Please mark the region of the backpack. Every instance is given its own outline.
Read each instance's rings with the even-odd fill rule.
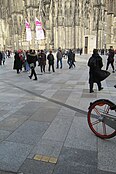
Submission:
[[[98,65],[97,64],[96,58],[92,57],[91,56],[88,62],[88,66],[94,68]]]

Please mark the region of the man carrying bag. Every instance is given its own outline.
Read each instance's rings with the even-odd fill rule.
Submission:
[[[101,85],[101,81],[102,81],[110,75],[111,74],[107,71],[103,70],[100,69],[103,67],[102,59],[98,53],[98,51],[99,50],[95,49],[93,51],[92,58],[91,56],[88,62],[88,66],[90,67],[89,74],[89,81],[90,89],[90,93],[94,92],[93,90],[93,86],[95,82],[96,84],[97,82],[98,88],[99,91],[103,89],[103,87]]]

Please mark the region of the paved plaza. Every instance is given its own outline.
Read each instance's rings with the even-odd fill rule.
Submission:
[[[111,67],[108,68],[111,74],[107,79],[102,82],[104,89],[98,92],[96,84],[94,86],[94,93],[89,94],[88,75],[88,71],[87,62],[90,55],[76,55],[76,67],[68,70],[67,59],[63,59],[63,69],[56,69],[55,72],[48,73],[46,66],[46,74],[40,74],[40,67],[37,66],[36,71],[38,75],[38,82],[28,79],[29,73],[25,72],[18,74],[13,69],[13,58],[8,58],[5,65],[0,67],[0,174],[68,174],[116,174],[116,137],[108,140],[102,140],[96,137],[90,130],[87,123],[87,114],[89,103],[97,99],[104,98],[116,102],[116,89],[113,87],[116,83],[116,72],[112,73]],[[105,69],[107,57],[102,55]]]

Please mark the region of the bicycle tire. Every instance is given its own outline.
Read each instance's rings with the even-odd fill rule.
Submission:
[[[104,139],[108,139],[113,137],[116,136],[116,130],[113,129],[109,127],[104,123],[101,121],[99,121],[99,119],[101,116],[100,111],[96,109],[98,108],[97,107],[99,108],[103,106],[104,107],[108,106],[107,107],[107,113],[104,114],[109,114],[109,112],[112,112],[110,109],[111,106],[115,105],[114,103],[108,100],[104,99],[99,99],[101,100],[96,100],[95,102],[91,103],[89,109],[87,118],[88,120],[88,124],[93,133],[98,137]],[[98,125],[99,127],[101,123],[102,126],[100,127],[103,127],[103,133],[99,132],[98,128],[99,130]],[[98,117],[96,114],[96,116],[92,113],[95,113],[92,111],[96,110],[95,112],[99,112],[97,113],[100,114]],[[106,126],[107,128],[107,129],[111,129],[111,132],[107,134],[106,132]],[[95,121],[96,118],[96,121],[92,122],[92,116]],[[104,130],[105,132],[106,134],[104,134]],[[116,111],[112,111],[114,112]],[[96,130],[95,128],[96,126]]]

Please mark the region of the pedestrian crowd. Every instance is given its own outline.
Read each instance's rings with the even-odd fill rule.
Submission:
[[[29,78],[30,78],[31,80],[34,75],[34,79],[32,80],[37,80],[37,75],[35,69],[37,65],[40,67],[41,74],[46,72],[46,65],[48,61],[48,72],[51,72],[51,68],[52,68],[52,72],[55,72],[55,57],[51,49],[48,54],[43,50],[39,50],[35,51],[34,49],[27,50],[29,51],[18,50],[14,52],[14,62],[13,69],[17,71],[17,74],[21,74],[20,73],[23,67],[25,72],[30,72]],[[110,65],[111,65],[113,74],[115,72],[114,63],[114,58],[115,52],[112,46],[111,46],[109,50],[107,55],[108,55],[107,61],[106,70],[102,70],[103,65],[102,58],[99,53],[99,50],[95,49],[94,48],[92,56],[89,59],[88,63],[89,69],[89,85],[90,93],[92,93],[94,92],[93,88],[95,83],[97,84],[98,88],[99,91],[103,89],[101,82],[103,80],[109,76],[111,74],[107,71]],[[67,63],[69,67],[69,69],[74,68],[76,67],[75,62],[75,51],[71,49],[67,50],[66,51],[64,56],[64,54],[61,48],[62,47],[59,47],[56,53],[56,69],[62,69],[63,67],[63,57],[66,58],[67,58]],[[8,50],[9,51],[0,51],[0,65],[5,65],[5,62],[7,58],[10,58],[11,54],[12,53]]]
[[[46,71],[46,65],[48,61],[48,71],[51,72],[51,67],[52,69],[52,71],[55,72],[55,64],[54,66],[55,61],[55,57],[51,49],[47,55],[44,50],[38,50],[37,52],[33,49],[28,50],[30,51],[23,51],[21,50],[15,51],[14,58],[14,65],[13,69],[17,70],[17,74],[18,74],[22,71],[22,67],[24,67],[24,70],[27,71],[31,71],[31,75],[29,77],[31,80],[33,75],[35,76],[34,80],[37,80],[37,76],[35,70],[35,68],[38,61],[38,65],[40,68],[41,73],[45,73]],[[63,53],[61,47],[59,47],[56,54],[56,69],[62,69],[63,65],[62,58],[63,60]],[[67,61],[69,68],[69,69],[75,67],[76,65],[74,64],[75,60],[75,53],[74,51],[70,49],[68,52],[67,57],[68,55],[68,61]]]

